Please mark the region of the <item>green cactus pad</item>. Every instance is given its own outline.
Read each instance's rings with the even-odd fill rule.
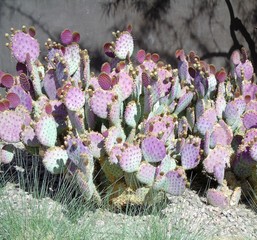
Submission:
[[[178,115],[181,112],[188,107],[191,102],[193,98],[194,94],[193,92],[189,92],[187,93],[186,93],[180,98],[174,113]]]
[[[8,144],[4,145],[0,144],[0,165],[1,163],[4,164],[8,164],[13,160],[15,152],[14,146],[10,144]]]
[[[113,101],[109,108],[110,109],[109,111],[109,115],[108,113],[109,117],[108,118],[111,124],[117,127],[119,127],[121,123],[120,113],[121,111],[121,107],[122,103],[120,101],[116,100],[114,101]]]
[[[35,131],[37,137],[41,144],[48,147],[52,147],[55,145],[57,138],[57,128],[56,123],[53,117],[52,116],[44,115],[43,115],[36,124]]]
[[[68,70],[69,75],[73,75],[79,67],[81,58],[80,56],[79,49],[79,45],[76,43],[72,43],[72,44],[65,47],[65,51],[64,58],[67,64]]]
[[[26,126],[22,132],[21,135],[22,142],[26,145],[31,147],[35,147],[40,145],[40,143],[37,138],[34,130],[31,126]]]
[[[88,135],[88,136],[90,143],[89,148],[92,154],[95,158],[100,158],[103,154],[104,138],[102,134],[100,133],[91,131]]]
[[[124,119],[127,125],[133,128],[135,128],[137,123],[137,113],[138,115],[137,109],[137,105],[135,101],[131,101],[127,104],[124,115]]]
[[[138,171],[137,172],[136,176],[139,181],[144,184],[151,186],[153,184],[155,176],[156,168],[154,166],[147,162],[142,162]]]
[[[176,166],[177,168],[176,160],[169,155],[166,155],[166,156],[161,162],[159,166],[157,166],[156,171],[156,178],[160,178],[161,176],[162,175],[168,173],[170,171],[175,170]]]
[[[226,121],[227,124],[231,126],[240,118],[239,112],[237,106],[235,102],[231,102],[229,103],[228,103],[225,109],[224,114]]]
[[[114,146],[118,143],[124,143],[126,138],[126,136],[122,128],[112,127],[108,130],[108,137],[106,137],[104,145],[105,145],[105,149],[108,154],[109,154]]]
[[[99,160],[101,167],[105,174],[105,175],[110,182],[112,183],[116,181],[121,179],[123,176],[123,172],[118,164],[111,163],[107,160],[101,157]]]
[[[66,151],[59,147],[51,147],[53,148],[49,148],[45,153],[43,159],[43,163],[46,169],[53,174],[57,174],[61,173],[64,169],[68,159],[68,155]]]

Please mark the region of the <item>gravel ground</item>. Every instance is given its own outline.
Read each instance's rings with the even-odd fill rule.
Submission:
[[[226,240],[230,239],[237,240],[257,240],[257,214],[251,209],[243,204],[223,210],[215,207],[210,206],[205,203],[205,198],[197,196],[197,193],[191,190],[186,190],[182,196],[168,196],[169,200],[168,204],[161,212],[158,216],[150,215],[131,216],[120,213],[115,213],[100,209],[93,212],[88,210],[79,218],[77,223],[71,223],[71,225],[78,224],[79,227],[84,223],[91,224],[92,229],[94,229],[94,239],[110,239],[110,237],[120,236],[116,239],[147,239],[147,233],[151,234],[151,231],[158,231],[166,236],[167,238],[171,236],[171,233],[178,232],[183,228],[186,236],[202,233],[207,239],[214,240]],[[8,200],[13,211],[24,211],[24,203],[27,210],[27,214],[30,214],[31,205],[41,207],[48,206],[47,216],[52,218],[55,211],[55,216],[66,221],[65,209],[61,204],[56,202],[49,198],[45,198],[40,200],[32,198],[32,195],[26,193],[12,184],[8,183],[4,188],[2,197],[0,200],[0,206],[2,201]],[[0,214],[0,219],[5,213],[5,209],[1,209]],[[87,219],[95,219],[89,223]],[[56,214],[57,210],[60,214]],[[186,237],[182,239],[190,239]],[[196,237],[191,239],[198,239]]]

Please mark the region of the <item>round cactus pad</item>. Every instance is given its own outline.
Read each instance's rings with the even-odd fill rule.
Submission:
[[[112,80],[111,78],[107,73],[103,72],[98,76],[98,83],[100,87],[104,90],[108,90],[112,89]]]
[[[208,155],[203,162],[205,170],[209,173],[213,173],[218,183],[222,184],[224,177],[224,175],[225,167],[230,164],[231,149],[229,147],[220,145],[217,145],[212,151],[211,149]]]
[[[228,206],[229,206],[229,198],[222,192],[218,190],[214,189],[209,189],[207,193],[207,199],[208,203],[212,205],[217,207],[224,208]]]
[[[115,55],[120,59],[126,59],[127,55],[128,55],[130,58],[133,52],[134,48],[133,38],[129,32],[122,32],[120,36],[117,39],[115,43]]]
[[[119,162],[121,169],[126,172],[131,173],[137,171],[139,168],[142,157],[141,149],[137,146],[132,145],[130,146],[123,147],[125,148],[122,152]]]
[[[149,162],[159,162],[164,159],[164,158],[166,155],[166,150],[165,145],[162,141],[157,138],[153,136],[149,136],[151,137],[146,137],[143,141],[141,146],[143,155],[145,160]]]
[[[64,99],[64,103],[67,108],[72,111],[77,111],[83,107],[85,103],[85,95],[83,91],[78,88],[74,87],[70,87],[68,91],[66,93]]]
[[[108,105],[112,103],[112,100],[114,96],[115,95],[111,92],[100,89],[99,89],[94,92],[92,97],[90,100],[90,105],[92,109],[92,110],[98,117],[106,119],[108,115]]]
[[[137,172],[136,176],[139,181],[144,184],[149,185],[149,186],[153,184],[155,176],[156,168],[157,167],[155,167],[149,163],[145,162],[142,162],[138,171]]]
[[[181,154],[181,159],[182,165],[184,168],[186,170],[195,168],[199,163],[200,161],[200,140],[194,143],[187,143],[183,146]]]
[[[18,62],[25,63],[27,56],[28,53],[29,55],[31,60],[34,61],[38,58],[40,52],[39,45],[38,41],[29,35],[21,31],[17,31],[11,39],[12,44],[11,48],[13,55],[17,60]]]
[[[243,122],[244,126],[246,129],[255,128],[257,127],[257,111],[251,110],[250,110],[246,112],[245,113],[243,116]]]
[[[197,122],[197,128],[199,132],[204,136],[207,130],[211,131],[214,125],[217,120],[216,113],[215,109],[208,109],[200,116],[198,121]]]
[[[186,178],[184,170],[182,168],[178,168],[178,169],[170,171],[163,176],[158,179],[157,180],[154,184],[154,188],[162,190],[172,195],[181,195],[184,191],[186,187]]]
[[[24,118],[14,111],[8,110],[7,110],[3,112],[0,112],[0,139],[2,139],[4,141],[12,143],[19,142],[20,140],[20,134],[22,130],[22,127],[24,123]]]
[[[57,174],[63,171],[65,167],[66,163],[68,159],[68,156],[66,151],[59,147],[52,147],[54,148],[50,148],[45,152],[43,160],[43,163],[46,169],[53,174]]]
[[[137,115],[137,105],[135,101],[132,101],[128,103],[126,107],[124,115],[124,119],[127,125],[133,128],[135,128],[137,123],[136,119]]]
[[[55,145],[57,138],[57,126],[55,121],[53,117],[48,115],[44,115],[46,116],[42,116],[36,124],[35,131],[37,137],[41,144],[48,147],[52,147]]]
[[[10,163],[13,159],[14,158],[14,154],[15,150],[13,145],[9,144],[5,145],[0,145],[0,164],[3,163],[1,164],[6,164]]]

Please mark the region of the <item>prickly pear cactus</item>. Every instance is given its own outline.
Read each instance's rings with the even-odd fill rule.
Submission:
[[[48,51],[45,64],[39,61],[40,47],[35,37],[36,31],[32,27],[28,29],[24,26],[21,30],[11,29],[11,35],[5,34],[9,41],[6,45],[17,62],[17,74],[13,75],[0,71],[0,87],[6,91],[0,100],[0,160],[1,164],[8,164],[14,157],[14,147],[21,147],[33,152],[32,149],[40,150],[45,168],[53,174],[63,173],[74,176],[83,195],[87,200],[101,202],[100,192],[105,193],[111,189],[110,203],[120,207],[129,204],[150,204],[163,199],[166,194],[179,195],[183,193],[188,184],[187,175],[188,171],[202,171],[205,175],[218,183],[218,189],[209,189],[207,193],[207,201],[214,206],[225,207],[238,204],[241,193],[241,182],[250,181],[255,192],[257,188],[256,172],[257,158],[257,87],[252,65],[245,50],[233,52],[231,59],[233,67],[229,75],[223,67],[217,71],[215,67],[203,61],[192,51],[188,55],[182,50],[178,50],[175,55],[178,60],[178,68],[172,68],[170,64],[165,64],[157,53],[148,53],[143,50],[135,51],[131,25],[123,31],[114,32],[115,41],[104,44],[104,52],[111,60],[102,64],[98,74],[90,73],[90,59],[88,51],[79,47],[80,34],[67,29],[60,34],[60,44],[48,39],[45,45]],[[102,189],[97,187],[96,176],[104,182]]]

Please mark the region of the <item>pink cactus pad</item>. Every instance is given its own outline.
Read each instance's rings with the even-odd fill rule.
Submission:
[[[13,86],[14,82],[14,77],[10,74],[3,74],[1,77],[0,82],[3,86],[7,88],[11,88]]]
[[[173,138],[174,136],[174,124],[173,119],[171,116],[167,116],[159,117],[161,116],[157,116],[152,118],[151,118],[145,122],[145,134],[149,134],[149,133],[153,135],[158,136],[159,133],[161,133],[160,140],[163,140],[161,141],[165,142],[168,140]]]
[[[236,51],[233,51],[231,55],[231,59],[234,65],[238,65],[240,62],[240,52],[238,50],[234,50]]]
[[[118,164],[119,160],[118,157],[119,159],[122,153],[122,150],[123,144],[115,144],[117,145],[113,146],[109,154],[109,158],[108,159],[111,164]]]
[[[128,173],[131,173],[137,171],[139,168],[142,157],[142,153],[140,147],[138,146],[131,145],[127,145],[123,148],[122,153],[119,162],[119,164],[122,170]]]
[[[254,69],[253,68],[252,63],[248,60],[246,60],[246,62],[238,64],[235,70],[236,73],[238,78],[241,79],[241,74],[243,74],[243,75],[246,80],[250,80],[253,76]]]
[[[200,139],[196,139],[191,143],[189,142],[184,144],[181,154],[181,160],[183,168],[186,170],[195,168],[199,163],[200,161]]]
[[[112,80],[111,78],[107,73],[103,72],[98,76],[98,83],[100,87],[104,90],[108,90],[112,89],[113,85],[112,84]]]
[[[221,191],[214,189],[208,189],[207,196],[207,200],[209,204],[216,207],[225,208],[229,206],[229,197],[227,196]]]
[[[2,139],[4,141],[12,143],[15,143],[20,141],[20,135],[24,121],[23,122],[23,117],[18,114],[15,111],[7,110],[3,112],[0,112],[0,139]]]
[[[199,120],[197,122],[197,128],[199,132],[204,136],[207,130],[212,131],[212,129],[214,125],[217,120],[216,113],[215,109],[212,108],[207,110],[199,117]]]
[[[138,171],[136,175],[137,179],[142,183],[151,186],[153,184],[155,176],[156,168],[157,167],[155,167],[149,163],[145,162],[142,162]]]
[[[64,99],[64,103],[67,108],[68,109],[72,111],[77,111],[83,107],[85,103],[85,95],[83,91],[78,88],[74,87],[70,87],[68,91],[65,94]]]
[[[142,82],[144,87],[148,87],[151,83],[151,79],[150,78],[146,72],[143,72],[141,78],[142,78]]]
[[[145,51],[141,49],[141,50],[138,51],[136,57],[137,61],[141,64],[143,63],[145,59],[146,53]]]
[[[104,72],[108,74],[111,73],[111,65],[107,62],[105,62],[101,67],[101,72]]]
[[[31,85],[30,81],[26,75],[27,74],[21,73],[19,77],[20,84],[23,89],[27,92],[31,89]]]
[[[56,99],[57,95],[57,88],[60,87],[60,86],[55,78],[55,71],[52,69],[51,69],[47,71],[43,80],[43,86],[46,93],[49,98],[49,99],[53,100]]]
[[[121,105],[122,105],[120,101],[116,100],[112,102],[112,103],[109,107],[109,113],[108,118],[111,124],[118,127],[119,125],[120,127],[121,121],[120,113],[121,111]]]
[[[22,132],[21,134],[21,138],[23,143],[28,146],[35,147],[39,146],[40,144],[40,143],[37,138],[34,130],[31,126],[26,126]]]
[[[118,38],[117,39],[115,43],[115,49],[114,51],[116,56],[120,59],[126,59],[127,56],[131,57],[132,53],[133,55],[134,46],[133,39],[130,33],[128,32],[122,32]]]
[[[230,148],[226,146],[218,145],[212,150],[211,149],[208,155],[203,162],[205,170],[209,173],[214,174],[215,177],[218,182],[218,183],[222,184],[224,177],[224,175],[225,167],[230,165],[230,157],[232,152]]]
[[[16,59],[19,62],[24,63],[26,62],[27,54],[29,54],[31,61],[35,61],[38,57],[40,52],[39,45],[38,41],[29,35],[21,31],[17,31],[11,39],[12,44],[11,46],[11,50],[13,55]]]
[[[172,170],[167,173],[155,182],[153,188],[157,190],[162,190],[172,195],[180,195],[185,191],[186,185],[186,178],[185,171],[182,169],[184,168],[179,168],[175,170]]]
[[[251,158],[255,161],[257,161],[257,142],[255,142],[250,148],[250,154]]]
[[[112,103],[112,100],[114,96],[115,95],[111,92],[100,89],[97,89],[94,93],[90,100],[90,105],[92,109],[92,110],[98,117],[106,119],[108,115],[108,105]]]
[[[242,121],[243,120],[244,127],[247,129],[254,128],[256,128],[257,126],[257,112],[253,110],[248,110],[248,111],[244,113],[243,117]]]
[[[233,137],[233,133],[231,128],[222,120],[220,120],[220,122],[214,125],[213,131],[210,137],[210,147],[213,148],[218,144],[223,145],[230,145],[232,141]]]
[[[14,85],[9,91],[9,93],[14,93],[18,96],[20,100],[20,104],[26,107],[29,112],[33,111],[32,110],[32,100],[31,96],[27,93],[26,93],[22,87],[18,85]]]
[[[60,37],[62,43],[66,45],[71,44],[73,40],[73,38],[71,30],[67,29],[66,29],[62,31]]]
[[[127,99],[132,93],[133,89],[133,85],[134,85],[132,77],[128,74],[125,72],[123,71],[118,74],[118,82],[116,86],[120,87],[119,88],[120,95],[121,97],[121,101],[123,101]]]
[[[72,35],[72,42],[74,42],[79,43],[80,39],[80,34],[77,32],[73,32]]]
[[[141,146],[143,155],[145,160],[149,162],[159,162],[164,159],[164,158],[166,155],[166,150],[164,142],[153,136],[149,136],[151,137],[146,137],[143,141]]]
[[[93,161],[93,157],[88,146],[87,147],[80,138],[74,138],[76,137],[68,139],[67,144],[67,151],[69,159],[77,166],[81,168],[85,167],[83,162],[81,162],[81,155],[87,155],[89,159],[89,161]]]
[[[10,104],[10,106],[8,107],[12,108],[16,108],[20,103],[20,99],[18,95],[14,93],[8,93],[6,97]]]

